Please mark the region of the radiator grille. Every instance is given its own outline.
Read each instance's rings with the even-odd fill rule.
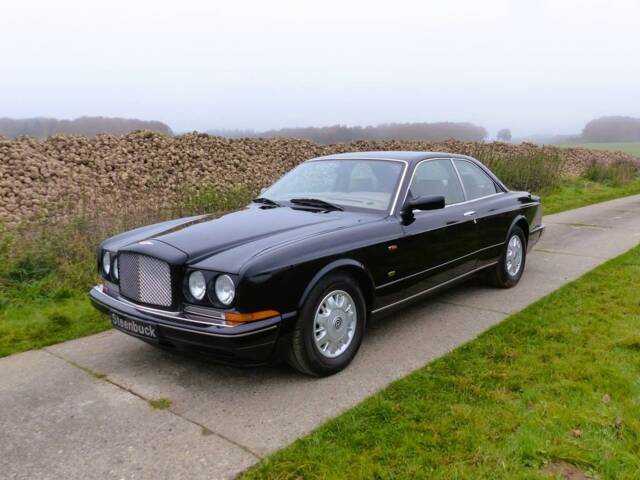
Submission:
[[[166,262],[148,256],[127,252],[119,253],[118,262],[121,295],[137,302],[168,307],[172,305],[172,287],[170,267]]]

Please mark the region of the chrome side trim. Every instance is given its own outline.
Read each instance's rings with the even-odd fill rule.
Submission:
[[[458,179],[463,192],[463,196],[466,202],[468,197],[467,194],[466,189],[462,180],[461,174],[460,173],[455,163],[452,158],[449,158],[449,159]]]
[[[520,205],[519,209],[521,210],[529,207],[533,205],[538,205],[538,202],[528,202],[530,203],[525,203]]]
[[[404,184],[404,180],[409,166],[408,162],[404,161],[405,165],[403,172],[397,186],[396,191],[393,202],[390,209],[389,210],[389,215],[393,215],[394,214],[399,196]]]
[[[504,245],[505,242],[501,242],[496,244],[474,251],[462,256],[435,266],[429,268],[413,274],[382,284],[376,287],[376,290],[387,287],[391,285],[420,275],[447,265],[454,262],[458,261],[467,257],[489,249]]]
[[[445,208],[472,203],[481,200],[500,195],[506,194],[506,192],[497,192],[497,193],[484,196],[462,202],[459,202],[454,204],[446,205]]]
[[[326,161],[347,160],[347,161],[370,160],[392,161],[408,163],[408,160],[391,158],[387,158],[364,156],[356,158],[337,158],[328,156],[326,157],[318,157],[306,160],[302,163],[320,161]]]
[[[461,275],[454,278],[446,281],[422,291],[412,295],[403,299],[380,308],[374,310],[370,313],[375,314],[392,307],[417,297],[435,290],[447,285],[458,280],[471,275],[480,271],[491,267],[497,264],[499,262],[493,262],[493,263],[480,267]]]

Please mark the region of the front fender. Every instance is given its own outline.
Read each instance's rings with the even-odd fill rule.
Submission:
[[[299,310],[302,307],[312,290],[323,277],[336,270],[345,268],[356,269],[363,278],[367,279],[370,288],[373,289],[374,284],[372,276],[363,264],[357,260],[346,258],[334,260],[319,270],[312,278],[306,287],[299,301],[298,306]],[[366,292],[362,292],[366,295]]]

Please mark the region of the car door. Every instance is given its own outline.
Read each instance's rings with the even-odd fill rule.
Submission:
[[[451,159],[427,159],[416,165],[409,187],[407,198],[432,195],[443,195],[445,199],[445,208],[435,210],[414,212],[412,221],[403,221],[404,236],[402,240],[399,259],[402,266],[402,275],[398,276],[404,279],[405,295],[409,296],[428,289],[473,270],[476,264],[476,257],[474,253],[476,229],[473,216],[469,215],[465,202],[464,191]]]
[[[470,160],[462,159],[453,159],[454,164],[459,174],[466,196],[465,210],[476,220],[477,232],[474,248],[478,253],[478,267],[494,262],[501,254],[512,216],[502,188],[479,166]]]

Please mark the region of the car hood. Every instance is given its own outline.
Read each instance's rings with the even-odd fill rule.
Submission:
[[[104,244],[105,248],[122,249],[142,241],[151,242],[158,241],[176,248],[185,254],[187,264],[193,264],[225,252],[225,265],[229,269],[230,252],[235,251],[234,270],[240,268],[247,260],[263,251],[304,238],[351,226],[380,218],[375,215],[343,211],[323,212],[285,207],[269,208],[251,206],[241,210],[221,216],[208,215],[183,219],[156,225],[133,231],[131,236],[119,236]]]

